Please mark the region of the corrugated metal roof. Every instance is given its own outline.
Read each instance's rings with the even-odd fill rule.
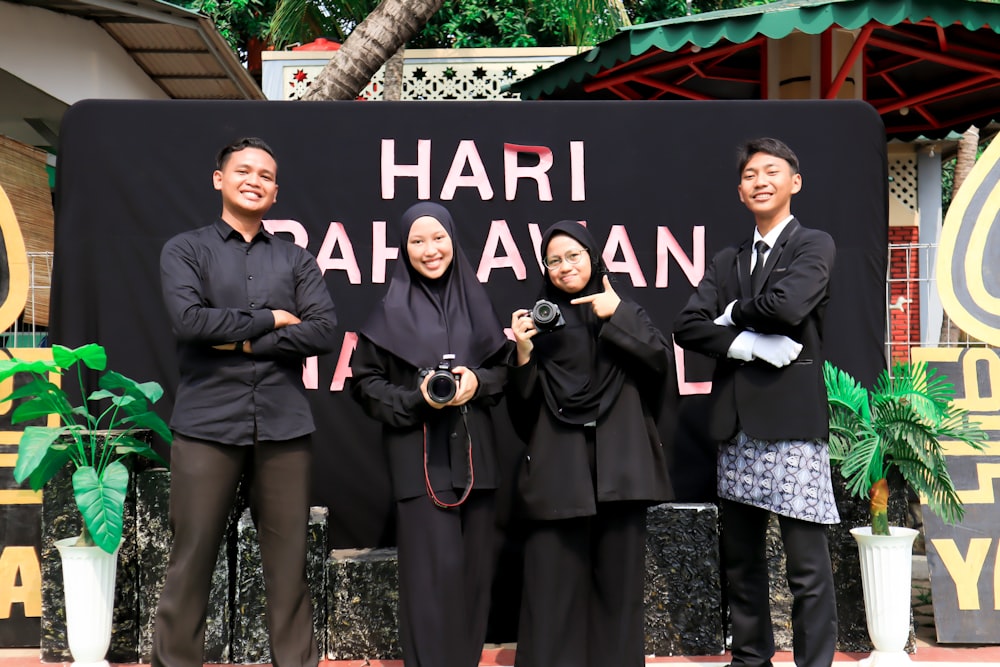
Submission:
[[[903,136],[941,133],[1000,118],[1000,66],[997,59],[1000,28],[1000,4],[971,0],[782,0],[771,4],[712,12],[633,26],[591,49],[509,86],[524,99],[761,99],[766,39],[781,39],[795,32],[816,35],[835,27],[858,31],[866,65],[865,98],[882,113],[889,134]],[[912,109],[916,111],[907,118],[896,117]]]
[[[76,16],[96,23],[121,45],[140,67],[166,94],[175,99],[265,99],[263,92],[206,16],[159,0],[131,0],[124,2],[117,0],[7,0],[16,3],[34,6],[55,12]]]

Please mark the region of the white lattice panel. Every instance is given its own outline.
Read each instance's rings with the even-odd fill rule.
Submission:
[[[53,257],[53,252],[28,252],[27,256],[29,288],[23,316],[5,331],[0,332],[0,346],[10,348],[40,347],[47,338],[47,330]],[[38,320],[31,314],[44,312],[44,323]]]
[[[407,50],[404,62],[402,100],[511,100],[517,97],[501,90],[504,86],[526,77],[577,52],[574,48],[552,49],[501,49]],[[310,84],[317,77],[330,56],[331,52],[264,52],[263,90],[269,99],[291,100],[300,99]],[[373,100],[382,99],[384,68],[379,70],[359,96],[364,99]]]
[[[916,156],[907,155],[894,157],[890,156],[888,167],[889,177],[889,192],[898,199],[911,210],[916,211],[918,207],[917,188],[917,165]]]

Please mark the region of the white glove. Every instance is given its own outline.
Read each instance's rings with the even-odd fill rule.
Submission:
[[[753,344],[752,350],[753,356],[779,368],[786,366],[797,358],[802,348],[801,344],[784,335],[759,335]]]
[[[735,300],[728,304],[724,312],[713,321],[714,324],[722,326],[735,326],[731,315],[735,302]]]

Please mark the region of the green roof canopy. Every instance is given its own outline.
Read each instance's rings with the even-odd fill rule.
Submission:
[[[975,120],[1000,114],[1000,68],[997,55],[1000,51],[1000,4],[971,0],[781,0],[772,4],[713,12],[633,26],[597,46],[510,86],[525,99],[758,99],[766,97],[766,59],[764,55],[766,38],[779,40],[794,32],[817,35],[836,27],[857,31],[864,50],[852,56],[865,58],[865,98],[877,106],[920,93],[926,97],[929,86],[937,90],[936,101],[954,98],[961,83],[966,92],[988,92],[963,101],[945,120],[941,107],[931,112],[929,97],[923,109],[916,100],[906,108],[918,108],[901,133],[952,129],[951,115],[962,130]],[[671,66],[672,60],[698,61],[696,71]],[[722,64],[724,71],[717,76],[705,75],[704,68]],[[922,128],[913,122],[923,116]],[[871,71],[879,80],[868,78]]]

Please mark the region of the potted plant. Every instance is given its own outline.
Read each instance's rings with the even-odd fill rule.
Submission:
[[[107,355],[102,345],[89,344],[73,349],[53,345],[51,360],[27,360],[15,358],[0,360],[0,381],[19,375],[31,378],[0,401],[20,401],[10,417],[13,424],[46,418],[51,426],[26,426],[20,439],[14,474],[16,483],[27,481],[32,489],[38,491],[66,465],[73,465],[72,482],[76,505],[82,517],[82,535],[55,541],[63,562],[68,647],[76,662],[103,662],[110,640],[117,552],[122,538],[124,505],[130,472],[121,460],[133,454],[165,463],[144,438],[151,430],[169,442],[173,439],[169,427],[150,407],[164,394],[158,382],[139,383],[107,368]],[[88,395],[83,384],[88,371],[99,371],[98,389]],[[81,399],[75,406],[64,384],[71,382],[79,388]]]
[[[896,469],[902,478],[945,523],[960,522],[965,511],[949,474],[943,446],[960,442],[982,451],[987,434],[954,403],[954,385],[923,362],[898,363],[880,373],[871,391],[847,373],[826,362],[824,369],[830,416],[829,452],[832,465],[839,467],[851,494],[868,498],[872,526],[851,529],[850,533],[858,540],[868,629],[875,649],[867,664],[910,662],[904,650],[910,631],[911,550],[917,531],[903,527],[888,526],[889,472]]]

